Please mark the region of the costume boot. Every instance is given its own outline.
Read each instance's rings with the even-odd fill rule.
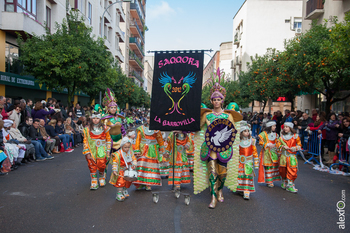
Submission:
[[[124,186],[123,189],[123,194],[125,198],[128,198],[130,196],[126,188]]]
[[[286,189],[287,185],[287,180],[286,179],[282,179],[281,187],[282,189]]]
[[[99,186],[98,185],[97,177],[96,173],[92,173],[90,174],[91,176],[91,184],[90,188],[91,190],[95,190],[98,189]]]
[[[227,173],[227,169],[226,167],[221,165],[217,163],[216,165],[217,169],[218,176],[217,180],[218,186],[217,195],[217,199],[219,202],[223,202],[224,200],[223,194],[222,192],[226,178]]]
[[[216,165],[217,161],[216,160],[212,160],[208,162],[209,177],[210,189],[211,197],[212,197],[210,205],[209,203],[209,208],[213,209],[216,207],[217,201],[217,193],[216,195],[218,183],[217,182],[217,178]]]
[[[101,187],[104,187],[106,183],[105,180],[106,176],[106,172],[104,170],[103,172],[99,172],[99,183]]]
[[[288,182],[286,190],[289,192],[296,193],[298,192],[298,189],[296,189],[293,181],[288,179]]]
[[[123,194],[123,188],[117,188],[116,200],[120,201],[121,202],[125,200],[125,198]]]

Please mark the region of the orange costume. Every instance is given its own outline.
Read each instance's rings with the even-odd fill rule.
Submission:
[[[109,129],[105,126],[98,127],[94,127],[92,130],[88,127],[84,128],[84,141],[83,154],[86,155],[90,154],[92,159],[86,159],[88,163],[88,166],[90,170],[91,180],[91,185],[90,189],[97,189],[98,187],[97,180],[97,176],[96,172],[99,171],[99,180],[100,186],[105,186],[105,170],[109,152],[111,149],[111,138],[109,133]]]
[[[280,163],[279,168],[280,174],[282,178],[282,188],[286,189],[288,191],[296,193],[297,191],[294,186],[294,182],[297,177],[298,165],[296,154],[297,151],[301,150],[301,144],[299,136],[296,134],[289,133],[285,135],[281,134],[281,137],[279,138],[280,146],[279,146],[282,150],[282,155],[281,155],[279,163]],[[284,146],[290,147],[288,148],[290,149],[285,150]]]
[[[259,174],[258,181],[259,183],[263,183],[270,184],[272,188],[273,186],[273,182],[281,180],[280,174],[279,173],[278,154],[277,150],[280,144],[278,140],[278,134],[274,132],[269,133],[269,134],[265,131],[263,131],[263,132],[259,134],[259,144],[262,148],[260,155]],[[273,145],[272,149],[270,146]]]
[[[170,155],[169,164],[170,162],[169,172],[168,185],[173,185],[179,186],[182,184],[187,184],[191,182],[190,177],[190,173],[189,169],[188,160],[185,147],[186,145],[191,151],[191,147],[190,140],[188,134],[178,133],[175,138],[175,146],[174,143],[174,133],[172,132],[169,136],[167,141],[168,145],[166,149],[166,153]],[[175,177],[174,179],[173,168],[175,173]],[[175,153],[175,159],[173,157]],[[172,163],[175,162],[175,164]]]
[[[160,174],[159,163],[162,159],[162,155],[164,152],[164,143],[162,135],[160,131],[149,130],[148,126],[140,126],[136,131],[137,135],[134,153],[141,153],[140,157],[137,161],[137,169],[138,175],[137,180],[133,183],[144,185],[148,185],[161,186],[162,184],[161,178]]]
[[[239,155],[240,153],[239,167],[238,184],[237,191],[248,192],[255,192],[254,179],[255,174],[254,172],[254,168],[256,169],[258,168],[258,155],[257,150],[255,145],[256,143],[256,139],[252,138],[240,138]],[[254,167],[253,166],[253,157],[254,159]]]
[[[131,150],[127,153],[124,152],[122,148],[112,154],[112,172],[109,183],[116,187],[121,188],[129,188],[131,185],[133,183],[124,179],[124,171],[130,167],[128,166],[135,166],[136,168],[136,159]],[[114,174],[116,173],[114,172],[118,173],[118,176]]]

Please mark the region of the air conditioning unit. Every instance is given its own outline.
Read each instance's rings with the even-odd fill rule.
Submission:
[[[302,28],[296,28],[295,31],[296,34],[301,34],[302,32]]]

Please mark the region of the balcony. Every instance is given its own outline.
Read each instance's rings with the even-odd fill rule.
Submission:
[[[131,22],[130,25],[130,29],[132,34],[135,35],[139,35],[139,36],[141,39],[144,45],[144,38],[142,32],[139,27],[136,21],[133,22]]]
[[[125,22],[125,14],[124,10],[122,6],[122,3],[117,3],[116,5],[116,9],[118,13],[120,16],[120,22]]]
[[[125,42],[125,32],[122,31],[118,25],[115,27],[116,34],[117,34],[119,38],[119,42]]]
[[[26,32],[31,35],[35,34],[38,35],[42,35],[46,33],[44,25],[39,22],[36,20],[31,18],[24,13],[8,12],[2,11],[1,14],[1,30],[8,32],[12,32],[15,33],[15,30],[16,31],[25,36],[25,32]]]
[[[238,31],[235,32],[234,40],[234,44],[237,45],[240,43],[240,38],[241,40],[240,36],[240,32]]]
[[[236,59],[232,59],[234,60],[231,60],[231,69],[236,69]]]
[[[124,63],[125,58],[124,57],[120,48],[116,49],[116,56],[121,63]]]
[[[139,74],[135,71],[131,71],[129,74],[129,77],[133,77],[137,79],[139,81],[143,83],[144,81],[141,75]]]
[[[129,40],[129,47],[139,56],[144,56],[143,46],[141,46],[141,44],[138,40],[138,38],[134,37],[130,37]]]
[[[133,18],[135,18],[139,26],[143,28],[144,24],[144,20],[145,18],[141,10],[141,8],[139,2],[136,0],[135,3],[131,3],[130,6],[130,12]]]
[[[323,0],[308,0],[306,4],[306,15],[305,19],[311,20],[319,18],[324,12],[324,9]]]
[[[129,64],[139,71],[143,72],[142,71],[144,70],[144,66],[141,59],[138,57],[137,56],[134,52],[130,51],[129,54]]]
[[[237,65],[242,65],[242,58],[240,55],[235,57],[237,58],[234,60],[236,60],[235,63]]]

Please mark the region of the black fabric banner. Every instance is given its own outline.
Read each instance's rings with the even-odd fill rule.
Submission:
[[[182,52],[156,52],[155,57],[153,78],[151,104],[150,121],[150,129],[155,130],[170,131],[175,130],[192,131],[196,131],[200,130],[200,119],[201,97],[202,85],[203,67],[204,51],[186,51]]]

